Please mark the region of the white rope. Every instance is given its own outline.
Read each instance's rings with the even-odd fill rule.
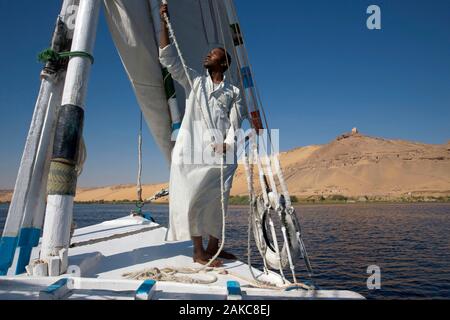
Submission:
[[[281,290],[296,289],[311,290],[312,288],[302,283],[283,285],[281,286],[267,282],[264,282],[260,280],[252,280],[239,274],[226,270],[223,268],[208,268],[201,274],[206,278],[202,279],[197,277],[188,276],[188,275],[199,274],[198,269],[192,268],[181,268],[169,267],[158,269],[160,268],[148,268],[138,271],[125,273],[121,275],[127,279],[138,280],[143,280],[150,279],[158,281],[176,282],[180,283],[195,284],[205,284],[205,285],[214,283],[218,281],[218,275],[226,275],[228,274],[249,283],[244,286],[276,290]],[[211,274],[211,272],[215,272],[217,274]]]
[[[281,190],[286,202],[286,205],[289,211],[288,213],[291,214],[293,210],[289,192],[287,186],[279,161],[278,154],[275,154],[273,162],[271,157],[269,160],[269,166],[274,165],[277,177],[280,184]],[[301,253],[311,277],[312,271],[305,247],[299,231],[297,230],[296,234],[299,245],[301,249]],[[253,80],[257,96],[256,95],[257,100],[253,100],[259,105],[259,109],[261,109],[263,114],[264,120],[267,129],[268,131],[269,126],[261,98],[258,86],[255,77]],[[296,281],[295,270],[292,259],[290,249],[288,246],[288,257],[294,281]],[[243,57],[247,65],[250,69],[251,74],[254,75],[253,69],[248,56],[247,50],[243,50]],[[233,1],[230,1],[231,8],[237,21],[237,13]],[[283,236],[286,242],[286,227],[282,225]],[[268,132],[268,138],[273,151],[273,146],[270,132]],[[241,29],[242,45],[245,49],[245,42],[243,33]],[[272,190],[277,193],[276,187],[274,185],[271,180]],[[273,172],[268,172],[269,179],[273,179]],[[297,223],[297,229],[301,226],[294,215],[294,218]],[[233,46],[235,53],[236,55],[236,50]],[[253,99],[255,98],[252,94]]]
[[[220,254],[222,251],[224,247],[225,237],[225,225],[226,221],[225,216],[226,213],[225,208],[224,187],[224,156],[222,156],[220,170],[220,176],[221,182],[220,180],[221,188],[221,200],[222,220],[222,239],[220,247],[217,252],[211,259],[207,265],[205,267],[210,265]]]
[[[142,129],[143,115],[141,110],[140,115],[140,120],[138,138],[138,165],[137,186],[137,195],[138,199],[137,200],[141,203],[143,202],[142,197]]]
[[[313,290],[314,288],[303,283],[290,284],[279,285],[269,282],[258,280],[259,279],[253,280],[233,272],[229,271],[227,271],[229,275],[231,275],[237,278],[239,278],[247,282],[248,284],[247,286],[264,289],[277,290],[283,291],[291,289]]]
[[[251,234],[252,228],[251,228],[253,216],[254,204],[254,198],[253,172],[252,168],[250,168],[250,162],[249,157],[247,154],[247,148],[244,151],[244,164],[247,180],[247,185],[249,192],[249,210],[248,223],[247,246],[247,256],[249,269],[253,278],[253,279],[257,281],[257,279],[253,271],[251,263]]]
[[[281,167],[277,153],[273,156],[274,160],[275,168],[282,190],[284,197],[286,202],[287,214],[291,215],[296,227],[296,235],[297,241],[300,247],[300,251],[301,255],[304,260],[310,279],[312,280],[313,273],[312,269],[306,249],[302,238],[300,229],[301,227],[295,214],[295,211],[292,205],[290,197],[287,186]],[[290,261],[291,261],[290,252],[288,252]],[[296,280],[294,275],[294,281]]]
[[[265,153],[264,157],[269,178],[273,194],[275,198],[276,202],[276,207],[274,208],[278,214],[281,224],[281,228],[282,234],[286,249],[289,264],[291,272],[293,277],[294,283],[297,283],[295,272],[295,267],[293,262],[292,255],[287,237],[287,233],[285,224],[283,220],[282,214],[283,208],[281,208],[279,200],[279,195],[276,190],[276,186],[275,181],[272,170],[271,163],[269,156]],[[280,270],[282,270],[281,261],[282,261],[281,256],[281,252],[277,246],[277,253],[279,256],[280,266]],[[275,247],[278,244],[274,241]]]
[[[259,159],[257,148],[255,143],[252,147],[254,155],[254,159],[256,159],[256,163],[258,168],[259,178],[262,193],[265,207],[267,207],[271,204],[269,204],[269,199],[267,191],[267,186],[264,177],[264,173],[261,162],[260,157]]]
[[[208,118],[205,115],[201,104],[199,103],[192,79],[190,77],[187,66],[176,38],[175,33],[172,26],[168,16],[165,13],[163,17],[168,28],[169,34],[173,41],[173,43],[176,49],[182,65],[184,71],[190,87],[193,92],[195,103],[198,105],[202,115],[203,120],[204,120],[207,127],[212,132],[214,141],[221,141],[215,135],[215,130],[212,130],[213,128],[212,124],[208,122]],[[168,4],[167,0],[162,0],[162,4]]]
[[[254,194],[253,164],[252,160],[252,153],[249,145],[248,147],[249,151],[247,155],[247,149],[244,150],[244,165],[247,177],[247,181],[249,193],[249,203],[250,207],[248,221],[247,251],[248,263],[249,269],[254,280],[258,283],[260,282],[254,274],[251,261],[252,252],[251,247],[252,220],[257,218],[254,216],[255,202],[256,200]],[[264,272],[267,276],[268,273],[268,268],[266,258],[263,254]],[[260,239],[259,229],[254,229],[257,234],[256,238]],[[253,137],[249,139],[254,139]]]
[[[268,219],[272,237],[273,243],[274,241],[275,251],[278,257],[280,268],[279,267],[280,274],[285,282],[285,279],[283,271],[280,252],[277,240],[276,233],[273,221],[271,217],[269,207],[270,209],[270,200],[269,195],[267,192],[267,187],[266,183],[264,179],[264,172],[261,161],[259,157],[257,147],[255,143],[252,147],[258,168],[259,172],[259,178],[260,182],[264,201],[264,205],[267,211],[268,215]]]
[[[253,271],[251,260],[252,253],[251,250],[251,223],[254,218],[254,205],[255,199],[253,181],[253,164],[250,170],[249,161],[249,157],[247,157],[244,149],[244,166],[247,178],[247,183],[249,191],[249,200],[250,204],[249,221],[248,229],[247,246],[247,250],[248,264],[250,272],[255,282],[254,286],[260,287],[274,287],[267,283],[258,280]],[[223,30],[223,26],[222,19],[218,10],[218,6],[216,4],[215,8],[215,12],[218,17],[222,40],[222,45],[224,48],[226,47],[225,38]],[[230,78],[233,83],[232,73],[230,70],[230,66],[227,54],[226,56],[227,69],[229,72]],[[263,254],[264,272],[268,275],[268,268],[266,259]],[[257,146],[254,142],[255,136],[251,133],[249,136],[251,146]],[[241,87],[244,88],[242,77],[238,77],[241,83]],[[248,115],[250,112],[249,105],[246,100],[247,111]],[[235,56],[237,56],[236,48],[233,46]],[[240,63],[238,58],[236,59],[238,67]],[[253,155],[252,149],[248,154]],[[243,95],[245,101],[247,96]],[[254,230],[258,233],[259,233],[259,230]],[[235,102],[235,108],[236,106],[236,100]]]
[[[253,150],[257,165],[258,166],[260,182],[264,201],[264,204],[268,214],[268,219],[272,237],[274,243],[275,249],[279,262],[279,270],[282,277],[283,281],[286,281],[283,270],[281,260],[281,254],[279,248],[275,229],[273,221],[269,210],[270,206],[270,200],[269,195],[267,192],[267,187],[266,182],[264,178],[264,172],[261,161],[259,157],[257,148],[255,143],[253,146]]]
[[[283,195],[285,199],[287,208],[292,207],[291,199],[290,196],[284,176],[281,168],[278,154],[274,154],[273,157],[274,161],[273,161],[276,173],[279,180]]]
[[[287,207],[290,213],[294,212],[286,182],[283,175],[280,164],[278,154],[275,154],[273,162],[271,157],[269,159],[268,168],[271,168],[272,164],[274,165],[277,177],[280,184],[282,193],[286,202]],[[269,126],[257,84],[256,79],[253,79],[256,92],[256,100],[252,91],[252,96],[253,100],[262,111],[264,117],[264,121],[268,131],[269,127]],[[307,255],[305,247],[299,231],[297,230],[296,235],[301,249],[301,254],[305,261],[309,273],[311,278],[312,272],[308,256]],[[241,29],[241,36],[243,40],[241,45],[244,47],[243,56],[245,62],[250,69],[251,74],[254,75],[253,69],[248,57],[248,54],[244,44],[245,43],[243,34]],[[292,254],[288,245],[287,250],[289,263],[294,282],[298,282],[295,275],[295,266],[292,259]],[[274,191],[276,196],[278,193],[274,179],[272,170],[270,170],[267,175],[268,175],[273,193]],[[282,232],[285,243],[288,244],[287,239],[286,228],[284,224],[282,224]],[[237,19],[237,14],[233,2],[230,1],[233,13]],[[273,151],[273,145],[270,133],[268,132],[268,138]],[[297,217],[293,217],[297,223],[297,229],[300,228]],[[237,49],[233,46],[234,53],[237,57]],[[237,58],[239,70],[241,69],[240,61]],[[281,214],[280,210],[277,210],[281,219]],[[241,85],[243,85],[242,80],[241,76]],[[263,197],[265,194],[264,189],[263,191]],[[264,143],[263,145],[264,149],[266,149]],[[265,260],[263,255],[264,262],[266,262]]]
[[[220,274],[224,274],[225,270],[223,269],[208,268],[204,273],[204,275],[208,279],[202,279],[186,276],[186,274],[197,274],[200,272],[196,269],[192,268],[183,268],[167,267],[162,269],[156,268],[149,268],[134,272],[125,273],[121,276],[131,279],[136,280],[141,280],[152,279],[158,281],[167,281],[184,283],[195,284],[211,284],[217,282],[218,278],[217,275],[211,274],[206,274],[206,272],[210,272],[214,271]],[[181,276],[177,276],[177,274],[185,274]]]
[[[151,197],[147,199],[146,200],[146,201],[151,202],[159,199],[160,198],[164,197],[169,195],[169,190],[168,188],[164,188],[162,189],[156,193]]]

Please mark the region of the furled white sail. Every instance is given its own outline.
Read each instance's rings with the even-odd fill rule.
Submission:
[[[174,144],[171,140],[171,122],[169,109],[165,93],[160,63],[158,57],[159,30],[154,29],[160,23],[154,23],[153,19],[159,17],[159,1],[139,0],[105,0],[104,2],[107,20],[112,36],[135,92],[139,104],[143,112],[146,121],[155,139],[166,158],[170,161],[170,154]],[[219,46],[225,47],[232,55],[233,51],[231,32],[223,1],[219,0],[170,0],[169,5],[171,20],[186,62],[190,67],[202,72],[203,68],[202,64],[203,58],[210,49]],[[180,109],[184,110],[185,95],[180,86],[176,84],[176,92]],[[240,82],[237,75],[237,68],[232,66],[229,73],[229,79],[238,87]]]

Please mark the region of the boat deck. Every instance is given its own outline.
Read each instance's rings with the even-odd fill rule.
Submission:
[[[192,241],[166,243],[164,240],[166,228],[136,215],[122,218],[75,230],[69,251],[69,267],[68,274],[57,277],[32,277],[24,275],[0,277],[0,299],[136,299],[145,279],[130,279],[129,273],[136,274],[156,268],[162,271],[166,268],[182,270],[198,269],[203,266],[192,261]],[[224,261],[224,267],[194,274],[186,273],[175,273],[176,280],[158,281],[151,286],[151,296],[143,295],[152,299],[184,299],[189,300],[204,299],[249,299],[253,300],[264,299],[362,299],[363,297],[355,292],[338,290],[309,290],[299,289],[288,291],[280,289],[263,289],[254,287],[255,282],[247,264],[240,261]],[[254,268],[253,272],[258,279],[281,287],[282,279],[277,273],[271,272],[267,274]],[[237,295],[230,291],[230,281],[238,282],[241,290]],[[193,278],[195,283],[190,283]]]

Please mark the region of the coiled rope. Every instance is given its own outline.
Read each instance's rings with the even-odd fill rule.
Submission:
[[[141,280],[152,279],[158,281],[165,281],[185,283],[192,284],[210,284],[215,283],[218,279],[217,275],[211,274],[207,274],[207,272],[214,271],[220,274],[226,272],[225,270],[219,270],[215,268],[206,268],[202,275],[206,277],[206,279],[197,278],[190,276],[185,275],[199,274],[201,272],[197,269],[191,268],[181,268],[167,267],[162,269],[156,268],[150,268],[135,272],[125,273],[124,272],[123,276],[129,279],[137,280]]]

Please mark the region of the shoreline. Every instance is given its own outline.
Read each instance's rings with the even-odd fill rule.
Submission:
[[[412,199],[383,199],[375,200],[371,199],[362,201],[361,200],[347,199],[338,200],[328,199],[323,200],[311,199],[293,199],[292,204],[296,206],[305,205],[339,205],[352,204],[356,205],[365,204],[424,204],[424,203],[428,204],[433,203],[446,204],[450,203],[450,197],[444,197],[434,198],[426,197],[428,198]],[[91,201],[75,201],[74,204],[89,205],[95,205],[104,204],[113,205],[136,204],[136,201],[132,200],[104,201],[106,200],[95,200]],[[229,204],[231,206],[246,206],[250,204],[247,196],[243,197],[230,197]],[[169,201],[157,201],[159,202],[145,203],[147,205],[168,205]],[[0,204],[10,205],[10,201],[0,201]]]

